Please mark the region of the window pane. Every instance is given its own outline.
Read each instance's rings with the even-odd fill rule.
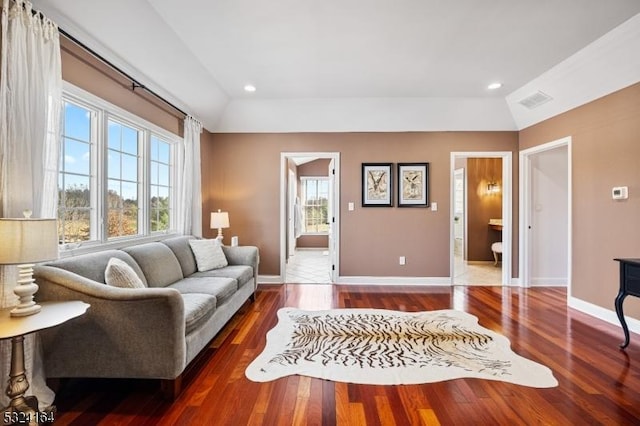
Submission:
[[[64,138],[64,158],[62,170],[66,172],[83,174],[88,175],[90,174],[90,144],[83,142],[79,142],[72,139]]]
[[[160,164],[158,168],[159,171],[157,180],[156,182],[161,185],[168,186],[170,185],[169,172],[169,167],[166,165]]]
[[[170,148],[169,143],[153,135],[151,136],[152,146],[152,157],[150,167],[150,178],[152,187],[150,193],[151,215],[151,219],[150,223],[152,232],[169,230],[170,218],[169,195],[171,190],[170,171]]]
[[[159,144],[159,155],[158,160],[163,163],[165,164],[169,164],[170,156],[170,146],[167,142],[163,142]]]
[[[138,195],[137,197],[138,189],[137,184],[123,181],[121,184],[122,192],[121,194],[124,201],[124,205],[126,208],[127,204],[132,204],[132,203],[137,205]]]
[[[121,160],[122,155],[117,151],[109,150],[108,153],[108,178],[113,179],[117,179],[121,177],[121,166],[122,158]]]
[[[65,243],[71,243],[91,240],[91,234],[90,230],[91,222],[91,213],[90,209],[77,208],[75,209],[60,209],[58,215],[58,229],[60,242]]]
[[[137,157],[126,154],[122,154],[122,164],[121,179],[131,181],[138,181],[138,161]]]
[[[138,131],[126,126],[122,126],[122,151],[130,154],[137,155],[138,153]]]
[[[158,184],[158,163],[152,162],[150,166],[150,176],[151,184]]]
[[[89,110],[68,102],[65,102],[64,111],[64,131],[65,136],[88,142],[91,138],[91,114]]]
[[[111,178],[108,182],[108,187],[107,206],[110,208],[121,208],[123,204],[123,200],[121,196],[121,182],[116,180],[111,180]]]
[[[328,232],[328,199],[329,181],[324,177],[319,179],[303,179],[303,200],[304,228],[303,232],[310,233],[324,233]]]
[[[168,206],[169,192],[169,188],[167,187],[158,187],[158,196],[160,199],[162,204]]]
[[[116,150],[121,150],[121,136],[122,126],[118,123],[109,120],[108,127],[108,148]]]
[[[65,180],[65,187],[63,204],[65,208],[79,207],[90,208],[90,202],[89,177],[73,176],[68,176]]]
[[[91,204],[91,194],[92,188],[91,173],[91,160],[92,150],[96,143],[95,137],[94,122],[95,113],[89,109],[64,100],[63,115],[62,142],[60,151],[58,183],[59,190],[58,209],[58,220],[59,242],[64,243],[86,241],[92,238],[91,226],[93,212]]]
[[[150,157],[151,161],[158,161],[159,155],[159,149],[158,144],[159,146],[159,141],[155,136],[151,136],[150,141],[151,141],[150,150]]]

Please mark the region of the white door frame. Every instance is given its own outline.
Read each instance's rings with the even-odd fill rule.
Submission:
[[[502,158],[502,218],[503,222],[502,239],[502,285],[507,286],[511,285],[512,253],[512,161],[513,152],[509,151],[483,151],[481,152],[451,152],[450,180],[450,259],[451,285],[454,285],[455,274],[454,271],[454,245],[455,241],[454,222],[454,212],[455,172],[455,162],[456,158]]]
[[[333,159],[335,167],[335,175],[333,193],[333,201],[334,219],[333,226],[334,248],[329,247],[329,259],[333,259],[333,266],[330,270],[331,282],[337,282],[339,278],[339,268],[340,228],[340,152],[281,152],[280,161],[281,168],[280,173],[280,272],[279,281],[285,283],[287,252],[286,254],[287,225],[286,221],[287,211],[287,182],[288,170],[287,159],[294,157],[305,157],[321,159]]]
[[[568,201],[568,213],[567,252],[567,294],[571,295],[572,279],[572,168],[572,138],[569,136],[548,143],[524,150],[519,153],[519,162],[520,166],[519,173],[519,282],[522,287],[530,287],[530,273],[531,243],[528,232],[531,215],[531,155],[551,150],[567,145]]]

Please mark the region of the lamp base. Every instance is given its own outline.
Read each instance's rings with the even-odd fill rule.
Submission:
[[[37,304],[33,299],[33,295],[38,291],[38,286],[33,278],[33,264],[26,264],[22,265],[18,265],[18,271],[19,275],[18,284],[14,287],[14,292],[19,299],[19,304],[9,312],[12,317],[22,317],[36,314],[41,311],[41,306]]]

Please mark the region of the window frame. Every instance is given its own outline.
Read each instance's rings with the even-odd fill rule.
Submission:
[[[95,114],[95,127],[92,122],[90,175],[91,223],[90,240],[74,243],[61,243],[60,248],[61,257],[70,252],[76,253],[97,251],[109,248],[116,248],[138,243],[157,240],[163,237],[177,234],[177,198],[179,191],[181,176],[177,171],[181,168],[181,158],[178,150],[184,139],[168,131],[91,93],[63,80],[62,107],[61,120],[64,120],[64,102],[70,102],[88,110]],[[140,132],[138,143],[138,210],[138,231],[136,235],[118,236],[109,238],[108,233],[107,213],[108,175],[108,124],[110,120],[122,125],[130,127]],[[151,136],[169,144],[169,199],[170,222],[168,230],[151,231]]]
[[[328,188],[327,197],[328,203],[329,201],[330,191],[328,187],[330,182],[330,176],[300,176],[299,179],[302,187],[301,194],[301,207],[304,212],[307,206],[306,202],[307,198],[306,193],[306,181],[323,181],[327,182],[327,188]],[[324,236],[329,235],[329,231],[324,231],[310,232],[306,230],[307,225],[306,222],[306,215],[304,215],[304,220],[303,229],[301,235],[317,235]]]

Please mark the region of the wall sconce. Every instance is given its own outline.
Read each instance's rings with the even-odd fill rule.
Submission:
[[[222,212],[219,208],[217,212],[212,212],[211,214],[210,229],[218,229],[218,233],[217,238],[220,240],[221,244],[223,239],[222,228],[230,228],[228,212]]]
[[[492,182],[487,185],[487,193],[490,194],[495,194],[499,193],[501,189],[499,184],[495,182]]]

